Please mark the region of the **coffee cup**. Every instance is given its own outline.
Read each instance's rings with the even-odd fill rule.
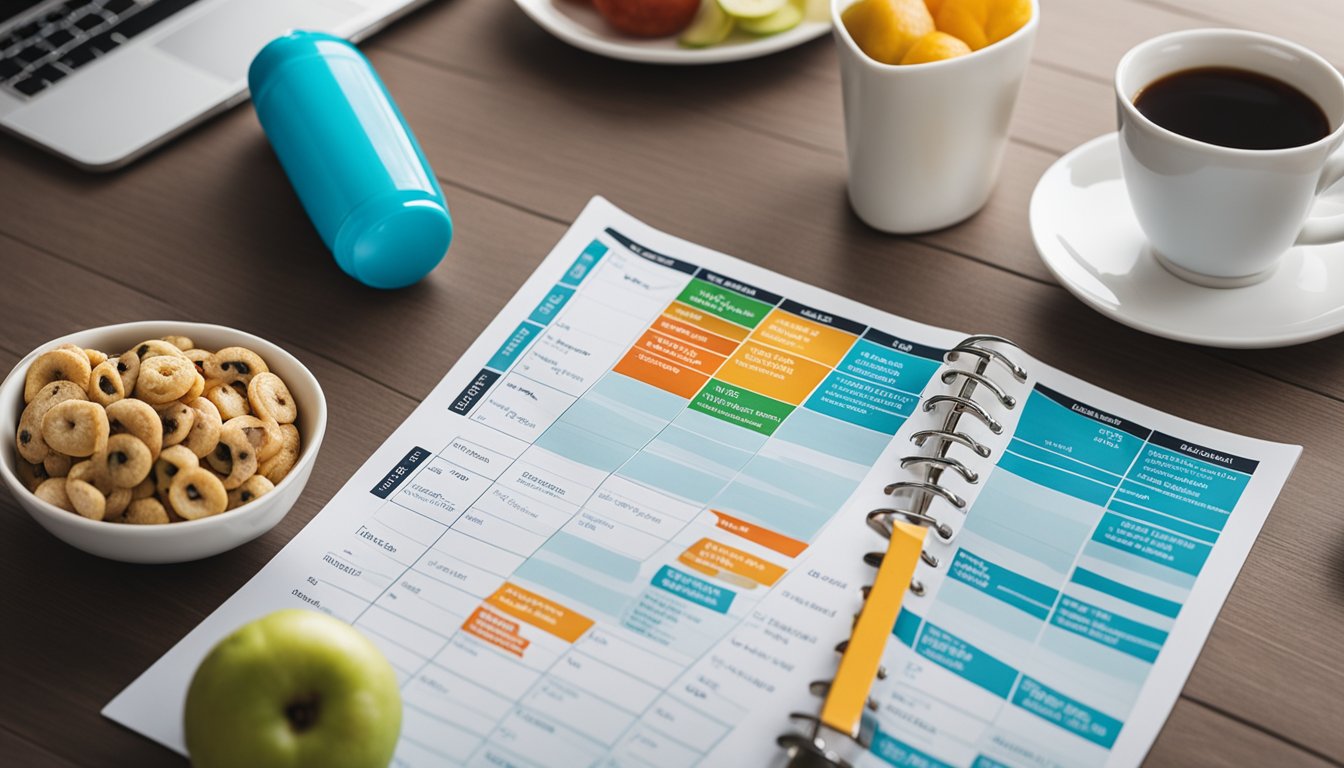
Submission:
[[[1344,152],[1337,151],[1344,140],[1344,77],[1320,56],[1296,44],[1264,34],[1230,29],[1198,29],[1165,34],[1137,45],[1120,60],[1115,77],[1122,173],[1132,207],[1158,261],[1180,278],[1200,285],[1231,288],[1256,283],[1271,275],[1289,247],[1344,241],[1344,216],[1311,217],[1311,210],[1321,192],[1344,176]],[[1145,90],[1164,83],[1180,89],[1179,79],[1197,75],[1239,78],[1283,93],[1263,120],[1241,121],[1240,125],[1220,125],[1205,111],[1198,129],[1177,113],[1169,121],[1153,110],[1142,111]],[[1290,91],[1308,99],[1319,109],[1320,130],[1294,133],[1302,143],[1264,148],[1265,140],[1296,127]],[[1226,138],[1227,129],[1251,130],[1255,136]],[[1178,97],[1170,103],[1178,113],[1183,103]],[[1217,143],[1244,139],[1242,147]]]

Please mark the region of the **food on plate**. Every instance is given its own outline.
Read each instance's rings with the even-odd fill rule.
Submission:
[[[754,35],[763,36],[772,35],[791,29],[803,21],[804,12],[798,4],[791,2],[786,2],[776,11],[768,15],[757,18],[739,18],[736,23],[737,28]]]
[[[963,56],[1006,38],[1029,21],[1032,13],[1031,0],[859,0],[841,12],[842,21],[853,40],[866,55],[881,63],[909,65],[940,61]]]
[[[722,42],[732,33],[734,26],[734,18],[726,13],[716,0],[702,0],[697,14],[678,40],[681,45],[694,48],[709,47]]]
[[[700,0],[593,0],[594,7],[612,27],[626,34],[641,37],[658,37],[674,35],[682,31],[690,24],[700,7]]]
[[[60,508],[93,520],[139,525],[200,519],[233,510],[273,490],[296,464],[302,443],[295,425],[299,408],[283,379],[271,371],[259,354],[240,346],[211,351],[199,349],[184,335],[146,340],[117,356],[68,344],[38,355],[25,373],[24,407],[15,432],[16,474],[34,495]]]

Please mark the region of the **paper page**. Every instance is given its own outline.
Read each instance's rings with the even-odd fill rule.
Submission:
[[[901,425],[956,334],[902,320],[653,230],[596,198],[521,290],[439,385],[307,527],[245,586],[107,706],[104,714],[182,752],[181,705],[193,670],[214,643],[241,624],[282,607],[310,607],[350,621],[381,647],[400,674],[406,710],[397,765],[473,765],[696,764],[756,709],[779,701],[778,692],[806,693],[806,681],[834,666],[832,647],[859,605],[864,566],[844,540],[788,590],[778,584],[809,551]],[[751,748],[752,763],[770,758],[787,709],[776,709],[767,733]],[[767,613],[758,608],[769,595],[779,604]]]
[[[867,510],[891,502],[881,487],[901,475],[898,458],[913,452],[907,436],[942,419],[917,407],[921,395],[949,389],[937,377],[943,352],[965,335],[912,323],[658,232],[596,197],[534,274],[438,386],[306,528],[247,584],[107,706],[104,714],[182,752],[181,703],[195,666],[219,637],[279,607],[310,607],[350,621],[382,648],[399,673],[406,710],[397,765],[767,765],[784,760],[773,738],[789,729],[788,712],[818,710],[807,683],[833,675],[843,639],[873,573],[860,557],[886,544],[862,523]],[[1014,389],[1026,405],[1008,413],[990,464],[1011,454],[1032,460],[1076,437],[1064,419],[1025,433],[1016,419],[1040,411],[1031,389],[1038,380],[1090,406],[1203,447],[1260,462],[1233,501],[1235,507],[1197,573],[1178,585],[1087,543],[1104,505],[1080,501],[1002,466],[959,492],[980,503],[958,519],[940,569],[919,568],[927,598],[909,601],[885,660],[901,676],[880,688],[872,764],[927,765],[1029,765],[1019,747],[1064,764],[1135,764],[1159,730],[1296,452],[1177,421],[1035,364],[1034,378]],[[1037,617],[1036,639],[1003,599],[966,609],[967,584],[988,566],[1018,571],[1053,592],[1016,580],[1037,615],[1051,593],[1069,622],[1100,621],[1096,607],[1150,628],[1118,623],[1096,630],[1138,638],[1156,659],[1091,697],[1055,675],[1058,626]],[[937,664],[965,657],[969,637],[1013,667],[1013,685],[1005,699]],[[1014,695],[1059,704],[1071,723],[1088,712],[1117,733],[1109,750],[1061,726],[1045,705],[1009,705]],[[1156,597],[1144,614],[1119,610],[1115,602],[1113,582]],[[1087,646],[1068,661],[1087,675],[1107,675],[1114,661]],[[1076,536],[1049,541],[1048,557],[1022,542],[1060,518]],[[1004,528],[1001,510],[1021,501],[1037,511]],[[1083,570],[1111,579],[1083,584],[1065,578]],[[1000,613],[1020,622],[1006,631],[996,625]],[[1004,732],[1021,733],[1021,742],[999,745]]]
[[[1015,384],[1004,368],[993,364],[989,373],[1019,401],[1010,411],[982,391],[978,397],[1005,426],[997,436],[974,418],[963,418],[960,427],[992,448],[992,458],[980,460],[958,446],[950,450],[981,474],[974,484],[949,472],[942,483],[970,503],[964,513],[938,498],[930,511],[956,530],[950,543],[930,534],[926,549],[940,564],[916,569],[924,594],[907,593],[883,660],[888,675],[872,692],[879,710],[869,718],[870,750],[855,761],[857,766],[1114,767],[1139,765],[1163,725],[1272,504],[1301,452],[1300,448],[1246,438],[1184,421],[1117,396],[1011,351],[1032,376]],[[880,491],[864,487],[836,526],[863,535],[855,519],[869,508],[889,503]],[[901,455],[922,453],[905,439],[919,426],[912,418],[877,464],[895,468]],[[875,485],[911,477],[910,473],[888,470]]]

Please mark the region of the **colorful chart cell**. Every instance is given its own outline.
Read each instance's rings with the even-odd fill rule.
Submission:
[[[733,591],[718,586],[669,566],[662,566],[654,576],[651,582],[653,586],[682,598],[688,601],[720,613],[727,613],[736,595]]]
[[[676,300],[707,312],[718,317],[749,328],[755,328],[769,312],[772,305],[747,297],[727,288],[714,285],[701,279],[697,278],[692,279]]]
[[[752,333],[752,338],[789,352],[794,352],[819,362],[832,366],[839,362],[854,344],[856,336],[803,318],[776,308],[765,319]]]
[[[747,328],[724,320],[714,315],[678,301],[673,301],[664,312],[665,316],[688,324],[722,337],[738,342],[744,340],[750,332]]]
[[[717,526],[721,529],[735,534],[743,538],[791,557],[797,557],[807,548],[806,542],[789,537],[759,525],[745,521],[716,510],[711,510],[717,519]]]
[[[713,372],[727,359],[722,355],[715,354],[654,331],[650,329],[636,342],[635,346],[677,363],[684,365],[689,369],[709,373]]]
[[[1073,699],[1029,677],[1024,676],[1013,696],[1013,704],[1090,741],[1108,749],[1114,744],[1123,723],[1118,720]]]
[[[868,382],[832,372],[807,400],[806,408],[858,426],[886,434],[894,434],[916,406],[919,398]]]
[[[486,599],[486,603],[497,610],[529,624],[570,643],[574,642],[595,624],[593,620],[545,597],[511,583],[506,582]]]
[[[711,577],[721,577],[746,588],[754,588],[758,585],[773,586],[784,573],[786,569],[749,553],[708,538],[701,538],[677,557],[681,563]]]
[[[519,634],[520,625],[482,606],[478,606],[462,626],[463,631],[511,654],[521,657],[531,642]]]
[[[574,289],[566,286],[557,284],[542,300],[529,316],[530,321],[543,326],[548,325],[574,294]]]
[[[664,335],[724,356],[731,354],[738,347],[738,340],[718,335],[686,322],[679,321],[668,315],[662,315],[654,321],[650,329]]]
[[[487,363],[488,367],[501,372],[506,371],[544,330],[542,326],[529,321],[523,321],[517,327],[506,342],[500,347]]]
[[[795,406],[716,380],[711,379],[690,404],[690,408],[768,436],[773,434]]]
[[[587,276],[609,250],[607,246],[598,240],[593,240],[589,244],[566,271],[564,277],[561,278],[561,282],[571,286],[579,286]]]
[[[687,365],[675,363],[638,348],[632,348],[613,369],[614,372],[619,373],[684,398],[693,398],[709,378],[705,375],[697,372]]]
[[[775,399],[795,405],[801,404],[830,371],[827,367],[803,358],[797,355],[747,340],[725,363],[716,376],[721,380],[741,386]]]

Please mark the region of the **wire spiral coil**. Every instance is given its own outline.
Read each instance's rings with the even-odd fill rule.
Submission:
[[[900,468],[917,471],[916,479],[893,482],[883,489],[888,496],[902,496],[907,503],[880,507],[867,513],[866,525],[889,540],[897,519],[929,528],[944,542],[953,538],[955,531],[932,506],[938,501],[963,514],[969,502],[941,482],[945,473],[952,472],[970,486],[980,483],[982,475],[962,459],[948,454],[956,447],[964,449],[978,459],[989,459],[993,452],[988,446],[958,428],[963,416],[968,416],[997,436],[1005,427],[990,409],[1015,409],[1019,401],[989,374],[995,366],[1001,367],[1018,383],[1027,381],[1028,373],[1008,356],[988,344],[999,344],[1017,348],[1013,342],[998,336],[976,335],[964,339],[943,355],[944,364],[975,361],[971,367],[948,367],[939,377],[947,386],[961,381],[954,394],[940,394],[925,398],[922,407],[926,413],[943,409],[945,414],[940,427],[912,432],[909,440],[927,451],[900,459]],[[777,743],[788,752],[788,768],[851,768],[836,744],[848,741],[866,750],[869,746],[861,728],[850,734],[825,724],[819,716],[794,712],[789,718],[803,725],[803,730],[778,736]],[[832,680],[816,680],[808,688],[815,695],[825,698],[831,687]],[[863,557],[865,564],[878,569],[883,562],[885,552],[867,552]],[[940,567],[940,557],[922,548],[919,561],[932,568]],[[912,577],[908,591],[917,596],[925,595],[925,584]],[[845,639],[834,648],[842,656],[850,644]],[[988,405],[975,397],[980,389],[989,393]],[[876,710],[877,705],[871,698],[865,702],[867,709]],[[872,586],[863,587],[865,602]],[[877,678],[885,678],[885,670],[878,668]]]

